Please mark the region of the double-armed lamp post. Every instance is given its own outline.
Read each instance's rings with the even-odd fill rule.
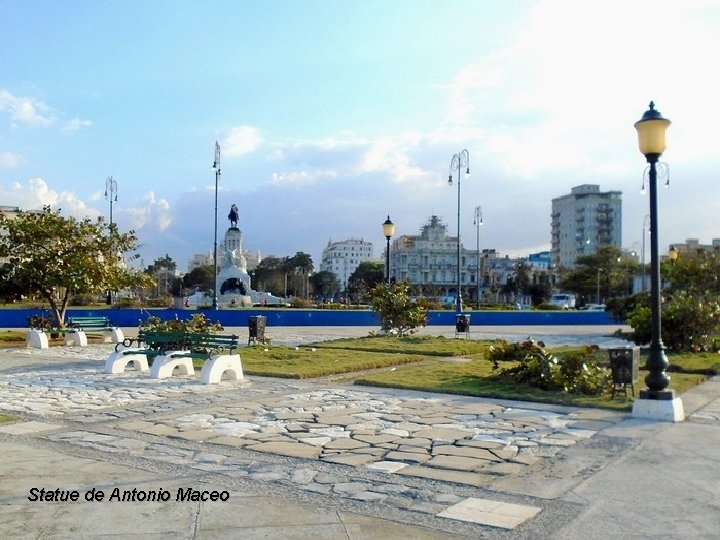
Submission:
[[[213,263],[213,290],[212,309],[217,311],[218,307],[217,285],[218,273],[218,253],[217,230],[218,189],[218,185],[221,174],[220,158],[221,154],[219,143],[216,140],[215,149],[215,159],[212,168],[215,174],[215,188],[214,211],[214,240]]]
[[[382,225],[383,233],[386,238],[386,256],[385,273],[386,283],[390,283],[390,240],[394,233],[395,227],[394,223],[390,219],[389,214],[387,218]]]
[[[456,314],[462,313],[461,280],[461,267],[460,246],[461,242],[460,231],[460,203],[461,199],[460,194],[461,177],[464,169],[466,177],[470,175],[469,162],[469,153],[466,148],[452,157],[450,165],[450,170],[448,183],[452,186],[454,174],[457,179],[457,269],[456,284],[457,288],[456,299]]]
[[[661,310],[661,288],[658,231],[659,221],[657,203],[657,162],[666,148],[666,131],[671,122],[662,116],[651,100],[648,109],[639,121],[634,124],[637,131],[639,148],[649,164],[650,224],[650,248],[651,268],[650,281],[651,299],[651,339],[646,368],[648,372],[645,381],[647,388],[641,391],[639,399],[635,401],[633,408],[633,416],[673,421],[680,421],[684,419],[684,412],[680,398],[676,398],[673,391],[668,389],[670,378],[666,372],[669,365],[662,339]]]

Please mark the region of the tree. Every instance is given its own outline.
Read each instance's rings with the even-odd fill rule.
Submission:
[[[412,334],[419,327],[425,326],[427,319],[427,310],[419,305],[411,303],[409,295],[410,287],[407,282],[393,284],[381,283],[375,286],[371,292],[373,308],[380,314],[383,329],[395,331],[400,338],[407,334]]]
[[[262,260],[255,269],[255,280],[258,285],[258,290],[269,292],[278,297],[284,297],[286,288],[286,272],[285,268],[286,260],[273,256],[269,256],[262,259]]]
[[[384,280],[384,264],[377,262],[368,261],[360,263],[349,277],[348,280],[348,285],[352,286],[362,282],[368,290],[373,288]]]
[[[321,271],[311,276],[310,281],[315,291],[324,297],[334,296],[339,292],[339,288],[337,276],[333,272],[327,271]]]
[[[101,217],[96,221],[61,216],[60,210],[53,211],[47,206],[41,211],[21,211],[11,218],[0,214],[0,257],[9,259],[3,266],[1,281],[12,284],[15,290],[25,295],[38,295],[48,301],[58,326],[62,329],[68,303],[72,295],[79,292],[95,293],[135,286],[148,286],[147,278],[126,268],[122,254],[136,250],[138,241],[133,231],[120,233],[115,224],[109,226]]]
[[[213,265],[202,265],[195,268],[191,271],[183,276],[182,281],[183,288],[191,290],[197,288],[203,291],[212,291],[214,286],[213,269]]]
[[[146,270],[147,274],[153,277],[157,284],[156,292],[158,296],[171,294],[177,296],[182,295],[182,281],[175,275],[177,265],[167,253],[164,257],[157,258]]]
[[[611,298],[615,296],[626,296],[630,285],[630,279],[638,265],[633,261],[627,258],[623,258],[620,248],[610,245],[600,247],[595,254],[577,257],[576,267],[564,274],[559,287],[564,291],[573,292],[579,297],[594,300],[599,293],[600,298]]]
[[[682,253],[675,262],[664,262],[661,266],[661,272],[665,286],[663,292],[664,302],[661,307],[662,339],[667,348],[674,351],[691,351],[708,350],[714,346],[714,337],[720,330],[720,251],[700,251],[695,253]],[[633,297],[634,303],[628,313],[628,322],[634,329],[633,340],[640,344],[649,343],[651,336],[651,313],[647,294]]]

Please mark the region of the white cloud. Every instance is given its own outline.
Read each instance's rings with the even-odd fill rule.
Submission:
[[[154,191],[151,191],[142,196],[143,205],[139,207],[122,209],[121,212],[129,218],[130,224],[130,228],[137,231],[146,228],[155,228],[161,231],[165,231],[173,222],[169,203],[166,199],[157,197]]]
[[[0,153],[0,166],[7,168],[13,168],[18,166],[24,161],[20,155],[9,152]]]
[[[61,209],[64,214],[73,216],[80,219],[87,217],[95,218],[102,214],[96,209],[89,207],[73,191],[57,191],[50,188],[45,180],[41,178],[31,178],[24,183],[14,182],[8,189],[0,185],[0,200],[6,201],[6,204],[19,207],[26,210],[35,209],[40,209],[45,206]]]
[[[230,156],[237,156],[251,153],[256,150],[262,141],[259,131],[255,128],[250,126],[238,126],[232,128],[221,144],[221,150],[223,155]]]
[[[280,173],[272,173],[272,183],[279,184],[308,185],[313,184],[322,179],[334,179],[338,176],[336,171],[328,170],[315,170],[308,172],[304,171]]]
[[[66,123],[62,129],[63,132],[71,132],[76,131],[84,127],[90,127],[92,124],[92,122],[88,120],[82,120],[78,118],[74,118]]]
[[[17,123],[40,126],[47,126],[52,124],[56,120],[45,103],[28,97],[18,97],[5,90],[0,90],[0,112],[8,112],[13,123]]]

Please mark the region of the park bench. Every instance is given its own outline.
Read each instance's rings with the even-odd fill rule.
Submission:
[[[149,331],[141,330],[137,338],[127,339],[116,345],[115,352],[108,357],[105,366],[105,373],[122,373],[131,362],[134,368],[142,372],[150,372],[150,378],[164,378],[171,377],[177,368],[179,375],[194,375],[193,359],[200,359],[204,362],[200,377],[203,383],[210,384],[219,382],[223,377],[233,380],[243,379],[240,357],[235,351],[238,345],[238,337],[234,335],[222,335],[206,333]]]
[[[101,334],[104,342],[121,343],[124,338],[122,330],[111,322],[108,317],[80,316],[70,316],[66,328],[31,327],[26,336],[26,345],[41,349],[48,348],[49,344],[47,334],[62,334],[65,345],[87,346],[87,334]]]
[[[87,334],[98,334],[102,336],[105,343],[120,343],[125,339],[122,330],[111,322],[109,318],[104,316],[70,316],[68,319],[68,324],[66,328],[61,330],[65,337],[65,345],[87,346]]]

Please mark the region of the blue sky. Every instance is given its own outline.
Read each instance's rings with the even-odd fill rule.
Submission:
[[[309,252],[317,265],[326,242],[357,236],[373,242],[378,259],[385,244],[380,225],[390,213],[397,234],[416,234],[432,213],[456,230],[457,189],[446,184],[451,155],[468,148],[472,175],[461,180],[461,229],[466,247],[474,248],[473,208],[483,206],[480,246],[517,256],[550,247],[550,200],[585,182],[623,192],[623,247],[638,248],[649,200],[640,193],[644,161],[637,149],[634,126],[652,98],[672,123],[665,160],[671,169],[671,187],[660,192],[660,249],[693,236],[706,243],[719,235],[720,163],[715,126],[720,125],[720,75],[715,67],[720,46],[720,3],[716,1],[429,1],[100,1],[0,0],[0,204],[34,208],[48,204],[78,216],[109,215],[109,203],[103,196],[106,177],[113,175],[119,190],[112,217],[122,229],[135,229],[140,237],[145,265],[168,252],[183,270],[192,254],[213,250],[214,175],[211,170],[216,139],[223,149],[217,223],[223,233],[230,204],[238,204],[245,247],[269,256]]]

